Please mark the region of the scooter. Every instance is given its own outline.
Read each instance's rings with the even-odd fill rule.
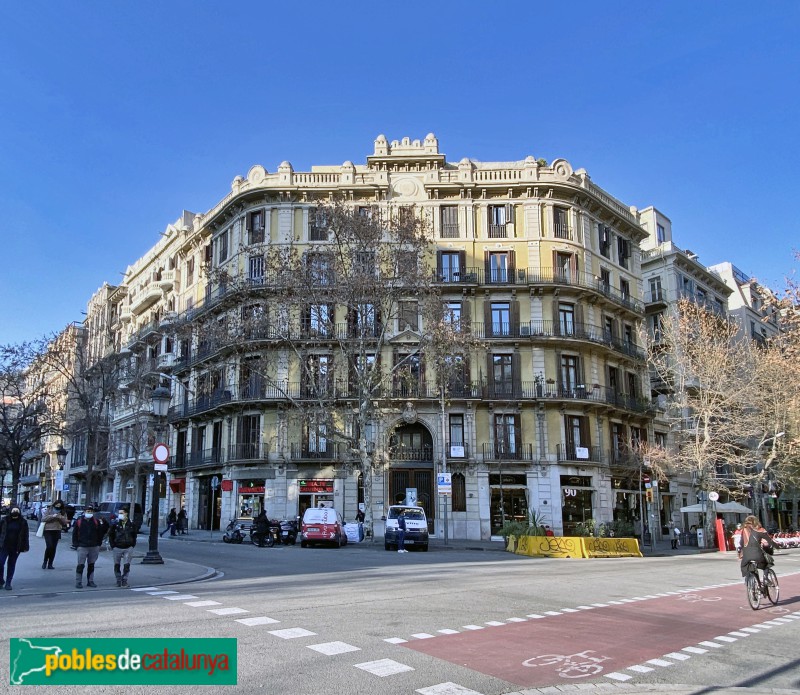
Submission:
[[[230,543],[239,544],[243,542],[245,533],[244,524],[240,521],[236,519],[231,519],[222,538],[225,543]]]
[[[293,520],[285,519],[280,521],[280,541],[285,545],[295,545],[298,533],[298,520]]]

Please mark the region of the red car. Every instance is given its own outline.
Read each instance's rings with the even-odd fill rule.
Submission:
[[[310,508],[305,511],[302,522],[301,537],[301,547],[305,548],[313,544],[332,544],[338,547],[348,544],[342,517],[335,509],[328,507],[319,508]]]

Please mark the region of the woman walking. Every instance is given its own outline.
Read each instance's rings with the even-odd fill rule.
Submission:
[[[53,562],[55,558],[58,543],[61,537],[61,531],[68,526],[69,522],[65,512],[65,506],[63,501],[57,500],[42,520],[45,524],[43,535],[46,544],[42,566],[42,569],[54,569]]]

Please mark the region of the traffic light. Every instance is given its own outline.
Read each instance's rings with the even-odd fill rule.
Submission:
[[[646,493],[646,502],[649,503],[653,503],[653,490],[651,489],[647,489],[645,495]]]

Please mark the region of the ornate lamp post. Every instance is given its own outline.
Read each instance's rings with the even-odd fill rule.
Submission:
[[[56,453],[58,467],[58,471],[61,472],[61,476],[56,476],[61,478],[59,488],[57,491],[57,499],[61,501],[63,486],[63,470],[65,465],[68,452],[61,443],[55,453]]]
[[[164,443],[157,442],[153,450],[154,462],[153,481],[151,495],[151,507],[149,541],[149,548],[141,564],[165,564],[159,552],[158,545],[159,536],[158,532],[159,516],[159,472],[156,468],[157,463],[165,462],[168,455],[168,449]],[[153,412],[157,422],[156,426],[157,438],[161,433],[161,425],[166,418],[171,398],[169,389],[160,385],[152,391],[151,397]]]

